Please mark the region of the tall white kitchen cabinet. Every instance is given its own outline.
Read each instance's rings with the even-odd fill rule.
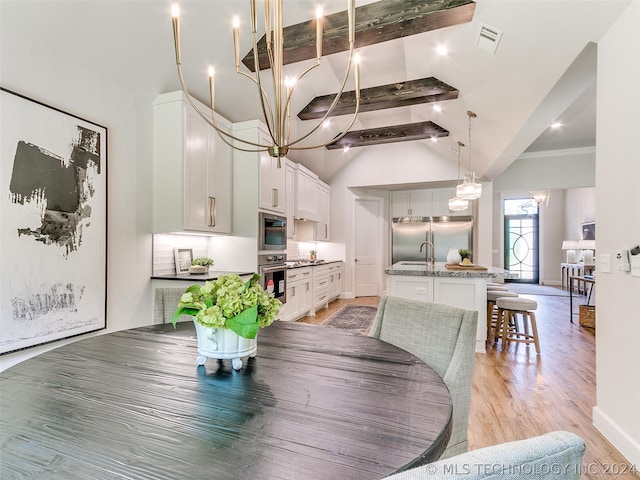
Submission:
[[[319,241],[330,241],[330,186],[319,180],[316,182],[317,197],[318,215],[314,227],[314,240]]]
[[[159,233],[185,231],[189,232],[227,234],[232,232],[232,160],[231,147],[222,141],[215,130],[193,108],[182,91],[160,94],[153,103],[154,122],[153,131],[153,231]],[[220,128],[230,132],[231,123],[217,114],[216,121]],[[210,112],[207,107],[195,101],[204,113]]]
[[[296,164],[294,214],[296,218],[312,221],[318,220],[318,187],[317,189],[318,176],[313,172],[300,164]]]
[[[285,203],[286,207],[285,209],[287,220],[287,238],[294,238],[295,234],[295,186],[296,168],[295,163],[287,159],[284,166],[285,170],[285,194],[286,198]]]
[[[243,166],[248,169],[246,174],[250,174],[256,159],[258,163],[258,209],[284,215],[286,214],[286,203],[285,170],[286,159],[282,158],[279,163],[277,158],[272,157],[266,152],[242,152],[235,149],[233,156],[242,157],[241,164],[238,164],[237,174],[243,176]],[[234,136],[262,145],[270,145],[272,141],[265,125],[258,120],[234,123],[233,128]],[[250,150],[259,148],[236,142],[239,147]]]

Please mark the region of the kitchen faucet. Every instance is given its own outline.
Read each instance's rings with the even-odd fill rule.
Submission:
[[[433,243],[429,241],[425,241],[420,244],[420,248],[419,250],[421,253],[423,248],[426,244],[431,246],[431,262],[432,268],[435,264],[435,251],[434,253],[435,248]],[[427,254],[428,252],[425,248],[425,262],[428,262],[428,258]]]

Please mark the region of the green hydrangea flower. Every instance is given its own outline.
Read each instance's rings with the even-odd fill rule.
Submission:
[[[236,274],[229,274],[207,282],[203,285],[191,285],[181,297],[173,318],[174,327],[180,315],[192,315],[198,323],[211,328],[229,328],[239,335],[248,338],[255,338],[258,329],[271,325],[279,313],[281,302],[274,297],[273,293],[266,292],[260,285],[258,281],[260,277],[256,274],[246,283]],[[256,306],[257,314],[251,309]]]

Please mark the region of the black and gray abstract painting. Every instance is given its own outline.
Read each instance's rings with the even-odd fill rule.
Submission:
[[[65,159],[36,145],[23,141],[17,143],[10,183],[11,202],[20,204],[31,203],[44,206],[40,226],[33,228],[18,228],[17,235],[31,236],[36,241],[49,245],[53,244],[64,248],[65,256],[78,249],[82,242],[83,225],[90,226],[91,208],[86,201],[96,192],[87,175],[88,168],[95,168],[100,174],[100,133],[77,125],[77,137],[72,141],[70,158]]]

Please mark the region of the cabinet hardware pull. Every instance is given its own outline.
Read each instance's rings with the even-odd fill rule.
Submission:
[[[216,201],[215,197],[210,196],[209,199],[209,227],[215,227],[216,225]]]
[[[272,188],[272,207],[278,207],[278,189],[274,188]]]

